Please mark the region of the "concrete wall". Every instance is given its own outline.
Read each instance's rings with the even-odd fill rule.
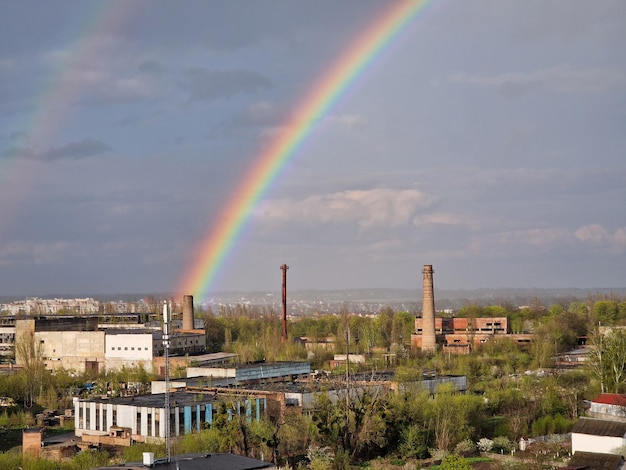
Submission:
[[[589,416],[596,417],[602,419],[612,419],[618,418],[622,420],[626,419],[626,409],[622,406],[618,405],[614,405],[602,403],[591,402],[589,412]]]
[[[79,372],[85,372],[86,368],[96,364],[99,371],[102,371],[104,364],[104,332],[100,331],[44,331],[34,333],[35,340],[41,344],[43,356],[45,359],[47,369],[55,370],[62,368]]]
[[[597,453],[615,453],[614,450],[623,446],[626,445],[626,439],[621,437],[599,436],[590,435],[586,434],[572,433],[572,453],[579,451],[583,451]]]
[[[149,371],[152,371],[153,345],[153,337],[152,333],[124,333],[122,334],[107,334],[105,337],[105,364],[107,370],[118,370],[124,367],[142,367]]]

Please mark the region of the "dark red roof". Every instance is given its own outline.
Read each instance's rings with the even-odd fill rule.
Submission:
[[[620,406],[626,406],[626,395],[622,394],[608,393],[603,393],[593,400],[594,403],[606,404]]]

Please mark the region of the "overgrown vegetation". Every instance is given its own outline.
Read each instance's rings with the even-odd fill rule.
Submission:
[[[626,302],[616,298],[600,298],[542,307],[538,301],[522,309],[508,305],[483,306],[469,305],[455,313],[464,317],[508,317],[515,333],[533,333],[535,339],[526,348],[504,337],[484,344],[468,355],[433,354],[423,355],[409,347],[415,316],[414,312],[395,312],[387,307],[369,316],[352,316],[347,312],[317,317],[307,317],[288,323],[290,342],[281,341],[282,325],[276,311],[246,306],[224,307],[218,312],[199,312],[204,320],[208,350],[235,352],[243,363],[284,360],[310,360],[314,369],[326,369],[334,352],[366,355],[368,362],[350,366],[350,373],[392,370],[403,387],[396,393],[374,387],[345,392],[336,399],[321,392],[313,409],[306,415],[291,409],[279,418],[255,423],[241,417],[216,419],[212,427],[174,441],[174,452],[231,452],[313,470],[344,469],[352,465],[385,460],[403,462],[439,458],[442,468],[465,468],[488,441],[490,452],[510,453],[521,437],[567,433],[581,413],[584,400],[592,399],[602,391],[626,391],[626,337],[621,330],[603,330],[597,325],[626,325]],[[94,376],[61,370],[53,374],[43,368],[41,354],[32,338],[24,338],[17,351],[26,367],[0,378],[0,396],[11,397],[15,403],[0,414],[0,429],[19,428],[34,424],[34,416],[44,408],[62,410],[72,405],[72,397],[86,392],[87,382],[94,392],[116,394],[127,382],[148,383],[153,376],[141,368]],[[18,452],[0,453],[0,468],[47,469],[80,469],[106,464],[112,456],[104,452],[83,452],[70,462],[54,463],[24,457]],[[465,394],[459,394],[450,386],[441,386],[433,397],[419,387],[423,371],[466,376],[469,388]],[[589,337],[594,353],[587,368],[562,369],[555,360],[556,355],[576,346],[581,337]],[[165,446],[143,444],[126,448],[117,461],[140,461],[144,451],[154,452],[157,457],[165,456]],[[307,337],[310,348],[294,338]],[[345,374],[345,368],[332,372]]]

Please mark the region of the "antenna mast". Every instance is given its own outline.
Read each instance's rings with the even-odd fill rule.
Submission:
[[[169,379],[169,366],[170,328],[170,317],[171,304],[164,300],[163,303],[163,335],[164,357],[165,392],[164,406],[165,410],[165,430],[166,452],[167,462],[171,463],[170,421],[170,402]]]

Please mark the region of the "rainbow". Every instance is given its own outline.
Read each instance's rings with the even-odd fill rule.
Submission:
[[[34,161],[33,157],[53,147],[55,138],[61,131],[64,123],[69,119],[72,112],[72,102],[82,94],[89,86],[86,82],[78,83],[72,79],[72,75],[83,60],[87,58],[91,59],[97,54],[99,38],[111,31],[119,29],[126,19],[131,18],[137,8],[134,2],[118,2],[112,3],[105,2],[88,6],[85,10],[83,21],[77,23],[72,35],[74,41],[65,47],[65,58],[57,60],[56,66],[50,68],[48,77],[43,77],[45,84],[33,98],[32,112],[25,116],[23,128],[27,129],[27,146],[13,148],[0,175],[0,201],[10,201],[10,205],[2,207],[4,220],[11,219],[11,211],[16,212],[19,208],[18,200],[27,198],[29,192],[25,190],[46,167],[39,161]]]
[[[332,109],[346,93],[349,88],[381,54],[434,0],[398,0],[391,2],[386,12],[347,49],[314,86],[297,107],[285,131],[276,138],[255,161],[252,167],[238,185],[231,200],[224,208],[199,248],[199,254],[185,276],[178,292],[197,295],[201,298],[207,294],[227,257],[233,249],[238,238],[257,205],[310,134],[317,122]]]

